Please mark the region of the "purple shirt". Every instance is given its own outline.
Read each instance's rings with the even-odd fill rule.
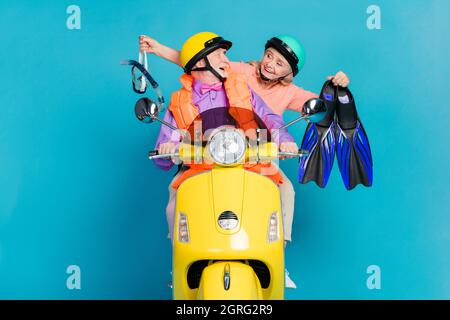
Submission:
[[[229,105],[225,90],[223,87],[220,91],[211,90],[204,94],[201,93],[201,89],[202,83],[195,79],[193,83],[192,94],[193,103],[198,107],[199,114],[210,109],[224,107]],[[251,94],[251,101],[254,111],[266,125],[269,130],[275,129],[281,127],[284,123],[283,118],[279,115],[273,112],[271,108],[267,106],[265,102],[249,87]],[[162,125],[154,150],[158,149],[161,143],[171,142],[176,144],[180,144],[180,134],[166,126]],[[284,129],[279,131],[279,134],[273,132],[272,141],[279,141],[280,144],[284,142],[294,142],[294,138]],[[173,162],[169,159],[155,159],[154,161],[157,166],[164,170],[168,170],[173,166]],[[164,120],[176,127],[177,127],[175,120],[171,112],[167,110],[164,116]]]

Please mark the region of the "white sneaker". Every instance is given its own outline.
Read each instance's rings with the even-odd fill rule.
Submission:
[[[289,276],[289,273],[286,268],[285,271],[285,287],[288,288],[296,289],[297,287],[296,285]]]

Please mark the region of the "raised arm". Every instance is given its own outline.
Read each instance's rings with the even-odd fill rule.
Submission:
[[[252,105],[254,106],[253,111],[257,114],[267,127],[275,136],[273,137],[276,142],[279,138],[279,143],[288,142],[294,142],[293,138],[286,129],[275,130],[284,125],[284,121],[282,117],[274,112],[272,110],[253,90],[251,90],[252,94]]]
[[[180,56],[180,52],[174,49],[164,45],[160,43],[154,39],[149,37],[145,35],[140,35],[139,40],[139,47],[140,51],[143,51],[154,54],[180,66],[181,66]]]

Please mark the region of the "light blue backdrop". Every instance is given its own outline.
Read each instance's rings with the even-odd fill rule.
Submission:
[[[171,174],[158,170],[145,156],[153,146],[160,126],[140,124],[134,117],[134,103],[140,97],[131,91],[129,67],[119,66],[120,59],[137,59],[139,34],[148,34],[177,49],[190,34],[206,30],[218,33],[235,42],[228,56],[233,60],[260,59],[267,38],[280,33],[289,33],[301,39],[307,51],[307,64],[295,81],[304,88],[318,92],[326,76],[342,69],[349,75],[360,115],[369,135],[374,159],[374,184],[372,188],[359,187],[349,193],[344,187],[336,164],[327,188],[323,190],[313,185],[296,185],[296,212],[292,243],[287,249],[286,265],[299,289],[286,291],[287,299],[450,299],[450,224],[448,204],[450,198],[448,133],[450,112],[448,106],[449,42],[447,36],[449,1],[223,1],[79,1],[34,1],[0,2],[0,299],[171,299],[168,285],[171,257],[164,211]],[[180,68],[150,55],[151,71],[168,97],[179,87]],[[81,8],[81,30],[68,30],[66,8],[73,3]],[[368,30],[366,9],[373,3],[381,8],[381,30]],[[81,290],[68,290],[66,269],[70,264],[81,267]],[[372,264],[381,267],[381,290],[368,290],[366,268]],[[297,160],[282,163],[289,176],[295,183]],[[300,124],[290,130],[300,144],[305,125]]]

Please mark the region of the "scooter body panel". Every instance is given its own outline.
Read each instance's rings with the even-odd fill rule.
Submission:
[[[263,299],[284,299],[284,256],[282,228],[282,216],[278,186],[270,179],[265,176],[245,170],[242,166],[229,168],[219,167],[191,177],[184,181],[180,186],[177,192],[173,247],[173,293],[174,299],[198,299],[200,282],[213,281],[217,279],[207,279],[209,272],[203,273],[205,269],[215,263],[226,261],[239,261],[251,266],[259,280]],[[238,225],[230,230],[223,230],[218,223],[219,216],[225,212],[233,212],[238,218]],[[188,224],[189,242],[185,243],[180,241],[178,224],[180,213],[186,215]],[[269,242],[268,234],[270,219],[272,213],[276,213],[278,236],[277,240]],[[249,270],[242,267],[235,274],[241,276]],[[240,288],[244,291],[251,292],[259,289],[251,288]],[[242,285],[251,286],[252,281],[242,282]],[[231,282],[235,283],[232,277]]]

